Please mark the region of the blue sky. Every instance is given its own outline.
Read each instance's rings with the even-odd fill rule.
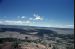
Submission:
[[[75,0],[0,0],[0,24],[11,25],[22,25],[37,26],[52,27],[62,27],[69,28],[73,28],[73,23],[74,25],[73,21],[74,23],[74,17],[73,19],[74,15],[74,2],[73,1]]]

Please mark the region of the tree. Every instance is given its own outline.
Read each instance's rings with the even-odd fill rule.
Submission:
[[[25,37],[26,40],[28,40],[28,37]]]

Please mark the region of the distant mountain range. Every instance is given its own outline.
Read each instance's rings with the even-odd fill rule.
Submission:
[[[25,38],[25,36],[28,36],[34,38],[44,37],[44,35],[49,36],[57,36],[59,34],[74,34],[74,29],[70,28],[61,28],[47,27],[43,27],[29,26],[25,26],[11,25],[0,25],[0,38],[5,37],[10,37],[12,34],[12,37],[16,37],[19,36],[21,38]]]
[[[48,27],[43,27],[31,26],[26,26],[14,25],[0,25],[0,30],[2,27],[2,29],[10,31],[26,31],[30,32],[28,31],[33,32],[38,30],[42,30],[45,31],[43,30],[50,31],[54,31],[60,34],[73,34],[74,33],[74,29],[72,28],[60,28]]]

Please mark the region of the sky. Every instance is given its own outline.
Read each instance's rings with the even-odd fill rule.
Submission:
[[[73,28],[74,26],[74,0],[0,0],[0,24],[7,25],[20,25],[31,26],[35,26],[50,27],[56,27],[69,28]]]

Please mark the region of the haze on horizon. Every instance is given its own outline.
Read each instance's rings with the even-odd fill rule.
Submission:
[[[0,24],[11,25],[23,25],[34,26],[38,26],[51,27],[55,27],[70,28],[74,28],[74,12],[73,14],[74,10],[74,0],[0,0]]]

